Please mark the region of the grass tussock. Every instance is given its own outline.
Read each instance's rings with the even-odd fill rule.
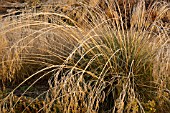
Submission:
[[[170,5],[167,1],[149,2],[144,0],[140,1],[135,0],[123,2],[116,0],[99,0],[95,1],[91,0],[90,2],[84,0],[78,2],[74,1],[66,2],[68,4],[57,3],[41,5],[41,9],[26,11],[22,15],[9,17],[2,19],[2,26],[0,29],[0,39],[4,42],[0,46],[0,56],[2,56],[0,68],[0,75],[2,82],[3,90],[12,89],[6,93],[2,92],[3,96],[0,102],[0,112],[64,112],[68,113],[75,112],[75,113],[84,112],[96,113],[115,112],[121,113],[125,112],[129,113],[132,112],[136,113],[141,112],[151,112],[164,113],[170,111],[170,79],[169,75],[170,59],[169,60],[170,52],[170,38],[169,25]],[[16,86],[11,88],[10,85]]]

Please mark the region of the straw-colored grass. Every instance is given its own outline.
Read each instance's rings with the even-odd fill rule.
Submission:
[[[116,112],[121,113],[125,112],[129,113],[148,112],[167,113],[170,109],[170,76],[169,64],[170,48],[169,16],[170,4],[167,2],[151,2],[146,8],[145,0],[129,2],[122,3],[118,0],[110,0],[102,1],[98,0],[89,2],[85,1],[80,2],[71,1],[65,5],[60,3],[51,5],[47,4],[40,10],[25,13],[15,18],[2,20],[2,26],[0,30],[1,39],[6,41],[0,47],[2,59],[1,62],[1,79],[5,90],[10,84],[17,85],[12,90],[1,99],[0,108],[0,112],[41,112],[82,113],[86,112],[91,113],[106,113],[104,112],[112,113]],[[41,92],[35,98],[26,96],[25,95],[32,91],[34,94],[33,88],[36,88],[40,85],[45,85]],[[24,90],[19,96],[15,96],[20,88]],[[29,86],[23,89],[23,85]]]

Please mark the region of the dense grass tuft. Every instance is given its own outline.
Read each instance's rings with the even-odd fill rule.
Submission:
[[[0,68],[1,72],[0,76],[3,84],[3,89],[8,88],[11,84],[15,86],[9,93],[3,96],[0,105],[0,111],[5,112],[62,112],[70,113],[73,112],[107,113],[116,112],[121,113],[125,112],[129,113],[132,112],[136,113],[141,112],[168,112],[170,109],[170,92],[169,61],[170,51],[169,40],[170,34],[168,26],[170,25],[169,20],[170,4],[165,1],[158,2],[138,1],[129,2],[128,0],[123,3],[119,0],[99,1],[93,1],[71,2],[66,4],[56,3],[43,5],[41,9],[34,10],[31,12],[26,12],[16,18],[14,17],[2,19],[3,24],[0,30],[0,39],[4,42],[0,48],[0,56],[2,56]],[[38,87],[44,85],[38,95],[28,95],[29,92],[35,93]],[[21,91],[20,95],[17,95],[16,91]],[[20,105],[23,101],[24,105]]]

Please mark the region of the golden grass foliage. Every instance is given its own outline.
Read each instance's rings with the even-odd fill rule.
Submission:
[[[141,113],[159,112],[166,113],[170,110],[170,58],[170,20],[169,16],[170,8],[170,4],[164,0],[156,2],[144,0],[139,1],[135,0],[124,0],[124,3],[120,0],[83,0],[79,1],[73,0],[69,1],[65,0],[57,3],[48,3],[43,5],[38,10],[34,7],[31,11],[25,10],[20,16],[12,15],[9,17],[2,18],[0,29],[0,53],[1,59],[0,72],[0,78],[2,81],[4,92],[6,87],[10,85],[16,86],[10,92],[2,96],[0,102],[0,112],[41,112],[82,113],[86,112],[91,113],[112,113],[116,112],[121,113]],[[44,90],[42,86],[42,92],[37,95],[25,96],[30,92],[35,93],[32,88],[35,88],[44,84]],[[15,96],[18,89],[23,90],[22,95]],[[29,86],[23,89],[23,85]]]

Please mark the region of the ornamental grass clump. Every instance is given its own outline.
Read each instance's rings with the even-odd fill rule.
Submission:
[[[162,18],[169,10],[169,4],[165,2],[156,2],[146,10],[145,4],[144,0],[138,2],[133,6],[133,10],[129,9],[122,12],[119,2],[116,0],[114,1],[105,1],[109,9],[112,13],[111,17],[106,14],[105,10],[102,10],[101,6],[96,4],[95,7],[88,6],[86,3],[81,2],[77,2],[76,5],[79,8],[83,8],[84,14],[79,21],[72,17],[72,13],[70,9],[65,15],[63,12],[55,13],[51,12],[37,13],[31,15],[25,14],[32,19],[30,20],[23,20],[21,26],[15,27],[14,30],[18,28],[26,30],[29,33],[14,43],[10,48],[12,57],[5,57],[3,64],[7,70],[6,72],[10,72],[11,69],[8,63],[14,67],[14,64],[10,62],[21,63],[16,65],[21,67],[18,71],[14,73],[11,80],[15,79],[16,75],[21,78],[21,74],[29,69],[30,73],[22,79],[23,81],[12,90],[1,102],[1,111],[7,111],[14,112],[25,94],[41,80],[48,82],[48,88],[36,97],[28,104],[22,108],[23,113],[27,111],[37,99],[42,100],[42,103],[36,108],[36,112],[63,112],[67,113],[74,112],[88,112],[92,113],[101,112],[116,112],[120,113],[125,112],[132,112],[136,113],[141,112],[168,112],[170,104],[169,63],[169,29],[166,27],[169,23],[164,24]],[[29,81],[32,81],[28,88],[18,97],[14,99],[15,91],[19,89],[24,84]],[[157,15],[153,21],[150,14],[154,10],[156,9]],[[125,18],[126,11],[129,11],[130,17]],[[41,21],[36,20],[36,17],[41,17]],[[128,4],[127,2],[123,8],[127,8]],[[19,60],[14,60],[16,55]],[[7,80],[9,77],[4,75]],[[80,26],[82,22],[86,23]]]

